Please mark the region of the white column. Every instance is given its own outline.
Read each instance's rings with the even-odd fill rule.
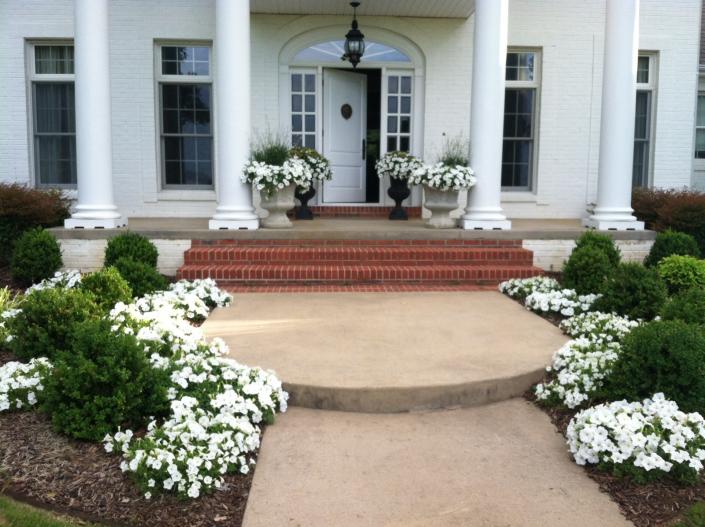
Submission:
[[[471,104],[470,163],[475,172],[477,183],[469,192],[467,209],[461,220],[461,226],[465,229],[511,229],[511,223],[505,216],[501,207],[501,162],[503,139],[503,124],[508,23],[508,0],[475,0],[475,13]]]
[[[636,220],[632,213],[631,202],[634,138],[635,106],[639,27],[639,0],[606,0],[606,14],[603,79],[597,205],[592,215],[584,222],[585,226],[601,230],[643,230],[645,224]]]
[[[126,220],[122,218],[114,203],[112,174],[111,105],[109,62],[109,0],[74,0],[74,26],[75,104],[78,202],[74,214],[65,221],[65,228],[113,228],[126,225]]]
[[[218,206],[209,224],[209,229],[258,229],[259,221],[252,204],[252,193],[250,185],[241,182],[241,174],[249,156],[250,142],[250,5],[250,0],[216,0],[215,73],[216,120],[217,182]]]

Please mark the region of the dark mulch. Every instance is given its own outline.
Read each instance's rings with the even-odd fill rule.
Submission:
[[[637,484],[627,479],[620,478],[591,466],[586,466],[585,470],[589,477],[597,483],[601,491],[607,493],[619,506],[624,516],[638,527],[665,527],[674,525],[692,504],[699,501],[705,501],[705,481],[693,486],[684,486],[668,481],[663,481],[644,484]],[[537,403],[533,391],[529,390],[524,395],[527,400],[531,401],[547,414],[560,433],[565,437],[568,424],[578,410],[569,410],[549,407]]]
[[[0,263],[0,288],[7,287],[14,291],[16,293],[24,292],[24,288],[21,287],[19,283],[14,280],[11,275],[10,267],[4,264]]]
[[[129,477],[120,470],[120,456],[106,454],[100,444],[84,443],[72,440],[53,432],[48,418],[40,412],[21,412],[0,415],[0,490],[14,497],[32,504],[106,525],[164,527],[203,527],[220,526],[237,527],[241,525],[254,471],[247,476],[228,476],[222,490],[195,500],[183,501],[163,496],[145,500]]]

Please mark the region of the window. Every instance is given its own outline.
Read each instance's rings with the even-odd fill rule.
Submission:
[[[697,159],[705,159],[705,91],[700,91],[698,94],[697,104],[696,125],[696,134],[695,157]]]
[[[301,63],[316,63],[329,62],[340,63],[342,55],[345,53],[343,40],[337,40],[316,44],[302,50],[295,55],[294,62]],[[365,41],[365,52],[360,62],[411,62],[410,58],[404,53],[393,47],[373,41]]]
[[[42,187],[73,188],[76,184],[76,156],[74,74],[74,47],[69,44],[46,44],[42,43],[31,46],[29,71],[31,95],[34,172],[36,185]]]
[[[636,187],[646,187],[649,183],[651,149],[652,151],[653,109],[655,86],[655,55],[639,55],[637,66],[637,83],[635,117],[633,168],[632,184]]]
[[[291,73],[291,132],[292,130],[291,142],[293,146],[303,146],[316,149],[316,75],[313,73]]]
[[[390,74],[387,77],[387,111],[386,152],[401,151],[410,152],[411,130],[412,94],[412,75]]]
[[[539,78],[539,53],[535,51],[509,51],[507,55],[505,82],[505,98],[502,167],[502,187],[506,190],[531,190],[532,186],[535,158],[535,140]]]
[[[213,179],[212,85],[210,62],[210,47],[203,45],[188,46],[174,45],[160,45],[158,51],[157,84],[159,100],[161,154],[163,186],[167,188],[213,188]]]

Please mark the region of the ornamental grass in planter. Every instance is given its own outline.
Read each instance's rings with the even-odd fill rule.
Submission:
[[[456,226],[456,220],[450,217],[450,213],[458,207],[459,191],[469,189],[477,183],[473,170],[468,165],[468,158],[467,153],[469,149],[465,140],[460,137],[446,142],[438,163],[424,166],[415,172],[409,182],[415,184],[422,184],[424,188],[424,205],[431,213],[431,217],[426,221],[426,226],[430,228],[452,228]]]
[[[393,151],[386,154],[377,161],[375,166],[379,179],[387,177],[390,182],[390,186],[387,192],[389,197],[395,201],[395,206],[389,216],[389,220],[408,220],[408,215],[406,211],[402,206],[402,202],[409,197],[410,193],[409,184],[410,179],[416,171],[423,168],[423,164],[415,157],[406,152],[398,151]]]
[[[307,164],[311,174],[311,180],[307,186],[297,185],[295,191],[295,198],[298,199],[301,205],[296,211],[295,217],[298,219],[309,220],[313,220],[313,214],[307,204],[316,194],[315,182],[321,182],[333,179],[329,161],[322,155],[314,149],[306,147],[292,147],[289,152],[291,157],[297,158],[302,160]]]
[[[304,188],[310,187],[313,179],[312,173],[307,162],[298,157],[292,155],[290,148],[280,137],[268,135],[256,146],[252,153],[252,158],[245,166],[241,181],[251,184],[260,194],[262,208],[268,211],[268,216],[262,219],[262,226],[268,228],[289,228],[293,226],[285,214],[294,207],[294,193],[297,186]]]

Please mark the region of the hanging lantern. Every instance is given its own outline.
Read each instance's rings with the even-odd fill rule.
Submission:
[[[354,69],[358,65],[364,53],[365,49],[364,35],[358,28],[358,23],[356,17],[356,10],[360,3],[361,2],[354,1],[349,4],[353,7],[353,19],[351,29],[347,32],[344,47],[345,53],[340,59],[350,61]]]

